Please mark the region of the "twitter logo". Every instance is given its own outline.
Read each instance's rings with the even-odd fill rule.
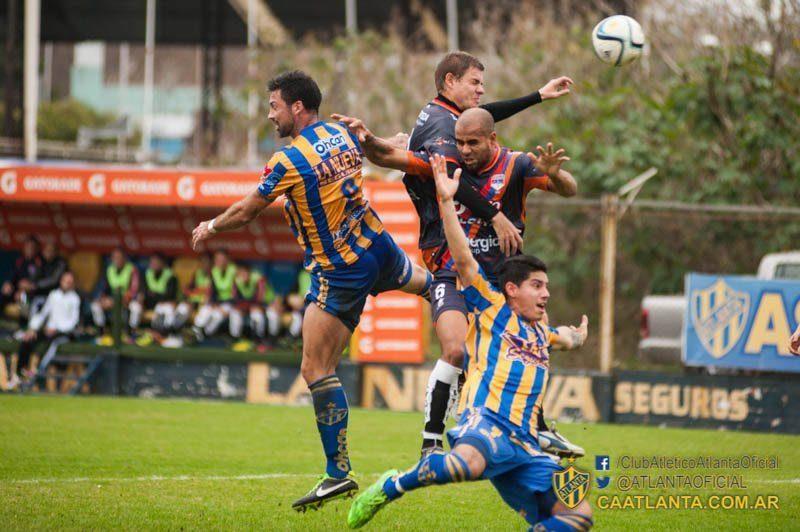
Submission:
[[[599,489],[603,489],[607,487],[609,485],[610,481],[610,477],[606,476],[604,477],[596,477],[596,479],[597,485]]]

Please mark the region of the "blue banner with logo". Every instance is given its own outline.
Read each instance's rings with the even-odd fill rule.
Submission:
[[[800,319],[800,281],[760,280],[753,277],[712,275],[691,273],[687,275],[685,280],[687,303],[684,318],[683,351],[683,362],[690,366],[709,366],[785,372],[800,372],[800,357],[791,355],[788,346],[790,337]]]

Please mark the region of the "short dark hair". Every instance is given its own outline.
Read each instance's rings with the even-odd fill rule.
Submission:
[[[469,68],[476,68],[481,71],[485,70],[484,65],[474,56],[468,53],[461,51],[447,53],[439,63],[435,71],[435,83],[437,91],[440,92],[444,89],[445,78],[448,73],[452,73],[455,77],[459,79],[466,73]]]
[[[528,279],[531,273],[539,271],[547,273],[547,265],[540,259],[531,255],[517,255],[506,259],[497,267],[497,274],[499,281],[501,290],[505,296],[505,286],[508,281],[518,286]]]
[[[296,70],[283,73],[270,80],[268,84],[268,88],[271,93],[280,89],[282,98],[289,106],[297,101],[301,101],[306,109],[310,111],[318,111],[322,100],[322,96],[319,87],[312,77],[299,70]]]

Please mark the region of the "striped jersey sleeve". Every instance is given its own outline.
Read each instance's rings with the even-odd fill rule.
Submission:
[[[462,291],[467,307],[470,312],[482,312],[493,306],[502,305],[505,303],[505,298],[502,293],[495,289],[486,278],[483,269],[480,267],[478,272],[470,282],[470,284],[463,287]]]
[[[535,165],[534,161],[526,154],[521,154],[515,161],[516,168],[515,169],[522,176],[524,181],[523,194],[525,195],[533,189],[548,190],[552,190],[551,180],[549,176],[541,172]]]
[[[278,151],[272,156],[262,172],[261,181],[257,191],[270,202],[283,195],[288,193],[291,189],[301,178],[283,151]]]

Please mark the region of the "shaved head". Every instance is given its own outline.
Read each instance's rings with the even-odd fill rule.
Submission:
[[[461,114],[456,123],[455,128],[456,143],[459,153],[462,166],[471,171],[477,171],[486,166],[490,161],[497,148],[496,139],[496,134],[494,130],[494,120],[490,113],[484,109],[476,107],[468,109]]]
[[[464,131],[468,131],[483,135],[488,137],[494,130],[494,120],[491,114],[483,108],[476,107],[468,109],[461,114],[456,123],[456,128]]]

